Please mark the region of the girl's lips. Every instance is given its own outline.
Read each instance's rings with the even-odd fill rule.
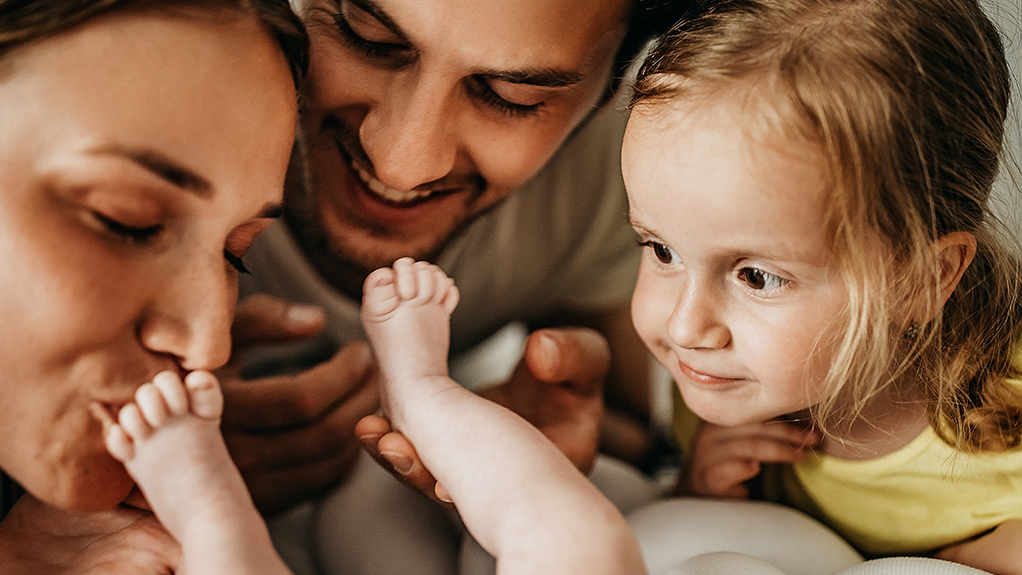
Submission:
[[[739,380],[739,378],[728,378],[715,376],[697,371],[679,360],[678,365],[681,372],[686,378],[698,383],[710,385],[719,385],[731,383]]]

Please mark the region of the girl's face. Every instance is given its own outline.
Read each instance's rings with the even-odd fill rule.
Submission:
[[[0,65],[0,354],[0,467],[35,495],[59,507],[89,510],[109,508],[123,499],[133,484],[121,465],[105,453],[96,409],[113,411],[130,401],[136,388],[161,370],[213,369],[227,361],[239,258],[278,208],[297,109],[289,70],[276,45],[255,22],[242,19],[213,23],[213,17],[160,16],[151,14],[103,16],[60,36],[25,45],[6,55]]]
[[[830,365],[839,319],[848,297],[834,257],[828,248],[825,230],[827,175],[816,152],[778,139],[752,137],[746,127],[755,119],[733,98],[696,105],[679,102],[633,111],[624,142],[623,167],[630,203],[630,220],[646,246],[632,306],[634,324],[645,343],[673,375],[688,406],[704,419],[724,426],[760,421],[801,410],[819,401],[818,385]]]

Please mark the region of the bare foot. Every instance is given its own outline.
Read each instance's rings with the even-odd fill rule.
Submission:
[[[105,438],[108,451],[126,467],[162,523],[180,542],[184,541],[190,529],[203,528],[194,524],[220,515],[211,505],[222,505],[233,497],[223,497],[222,491],[241,490],[241,500],[250,498],[228,453],[219,429],[220,418],[223,408],[223,397],[217,381],[209,372],[192,372],[182,381],[175,373],[167,371],[160,373],[136,391],[134,402],[123,407],[118,414],[118,422],[108,426]]]
[[[415,262],[409,258],[401,258],[395,262],[393,268],[381,268],[369,275],[364,285],[362,321],[385,378],[392,382],[413,381],[426,376],[446,376],[449,344],[449,319],[458,302],[459,293],[452,280],[437,266],[424,262]]]

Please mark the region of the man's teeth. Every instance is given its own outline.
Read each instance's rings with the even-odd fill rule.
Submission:
[[[371,191],[389,201],[397,203],[405,203],[430,196],[434,192],[430,191],[400,190],[390,187],[375,178],[364,169],[356,167],[357,174]]]

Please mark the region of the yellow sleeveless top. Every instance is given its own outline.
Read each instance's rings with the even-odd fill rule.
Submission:
[[[765,465],[755,489],[762,498],[796,507],[831,527],[866,556],[884,556],[920,554],[984,533],[1009,518],[1022,519],[1022,446],[1005,452],[961,453],[940,440],[932,429],[928,428],[902,449],[876,459],[860,461],[843,460],[812,451],[796,465]],[[701,423],[686,407],[675,389],[675,432],[684,453]],[[1011,380],[1021,387],[1022,380]]]

